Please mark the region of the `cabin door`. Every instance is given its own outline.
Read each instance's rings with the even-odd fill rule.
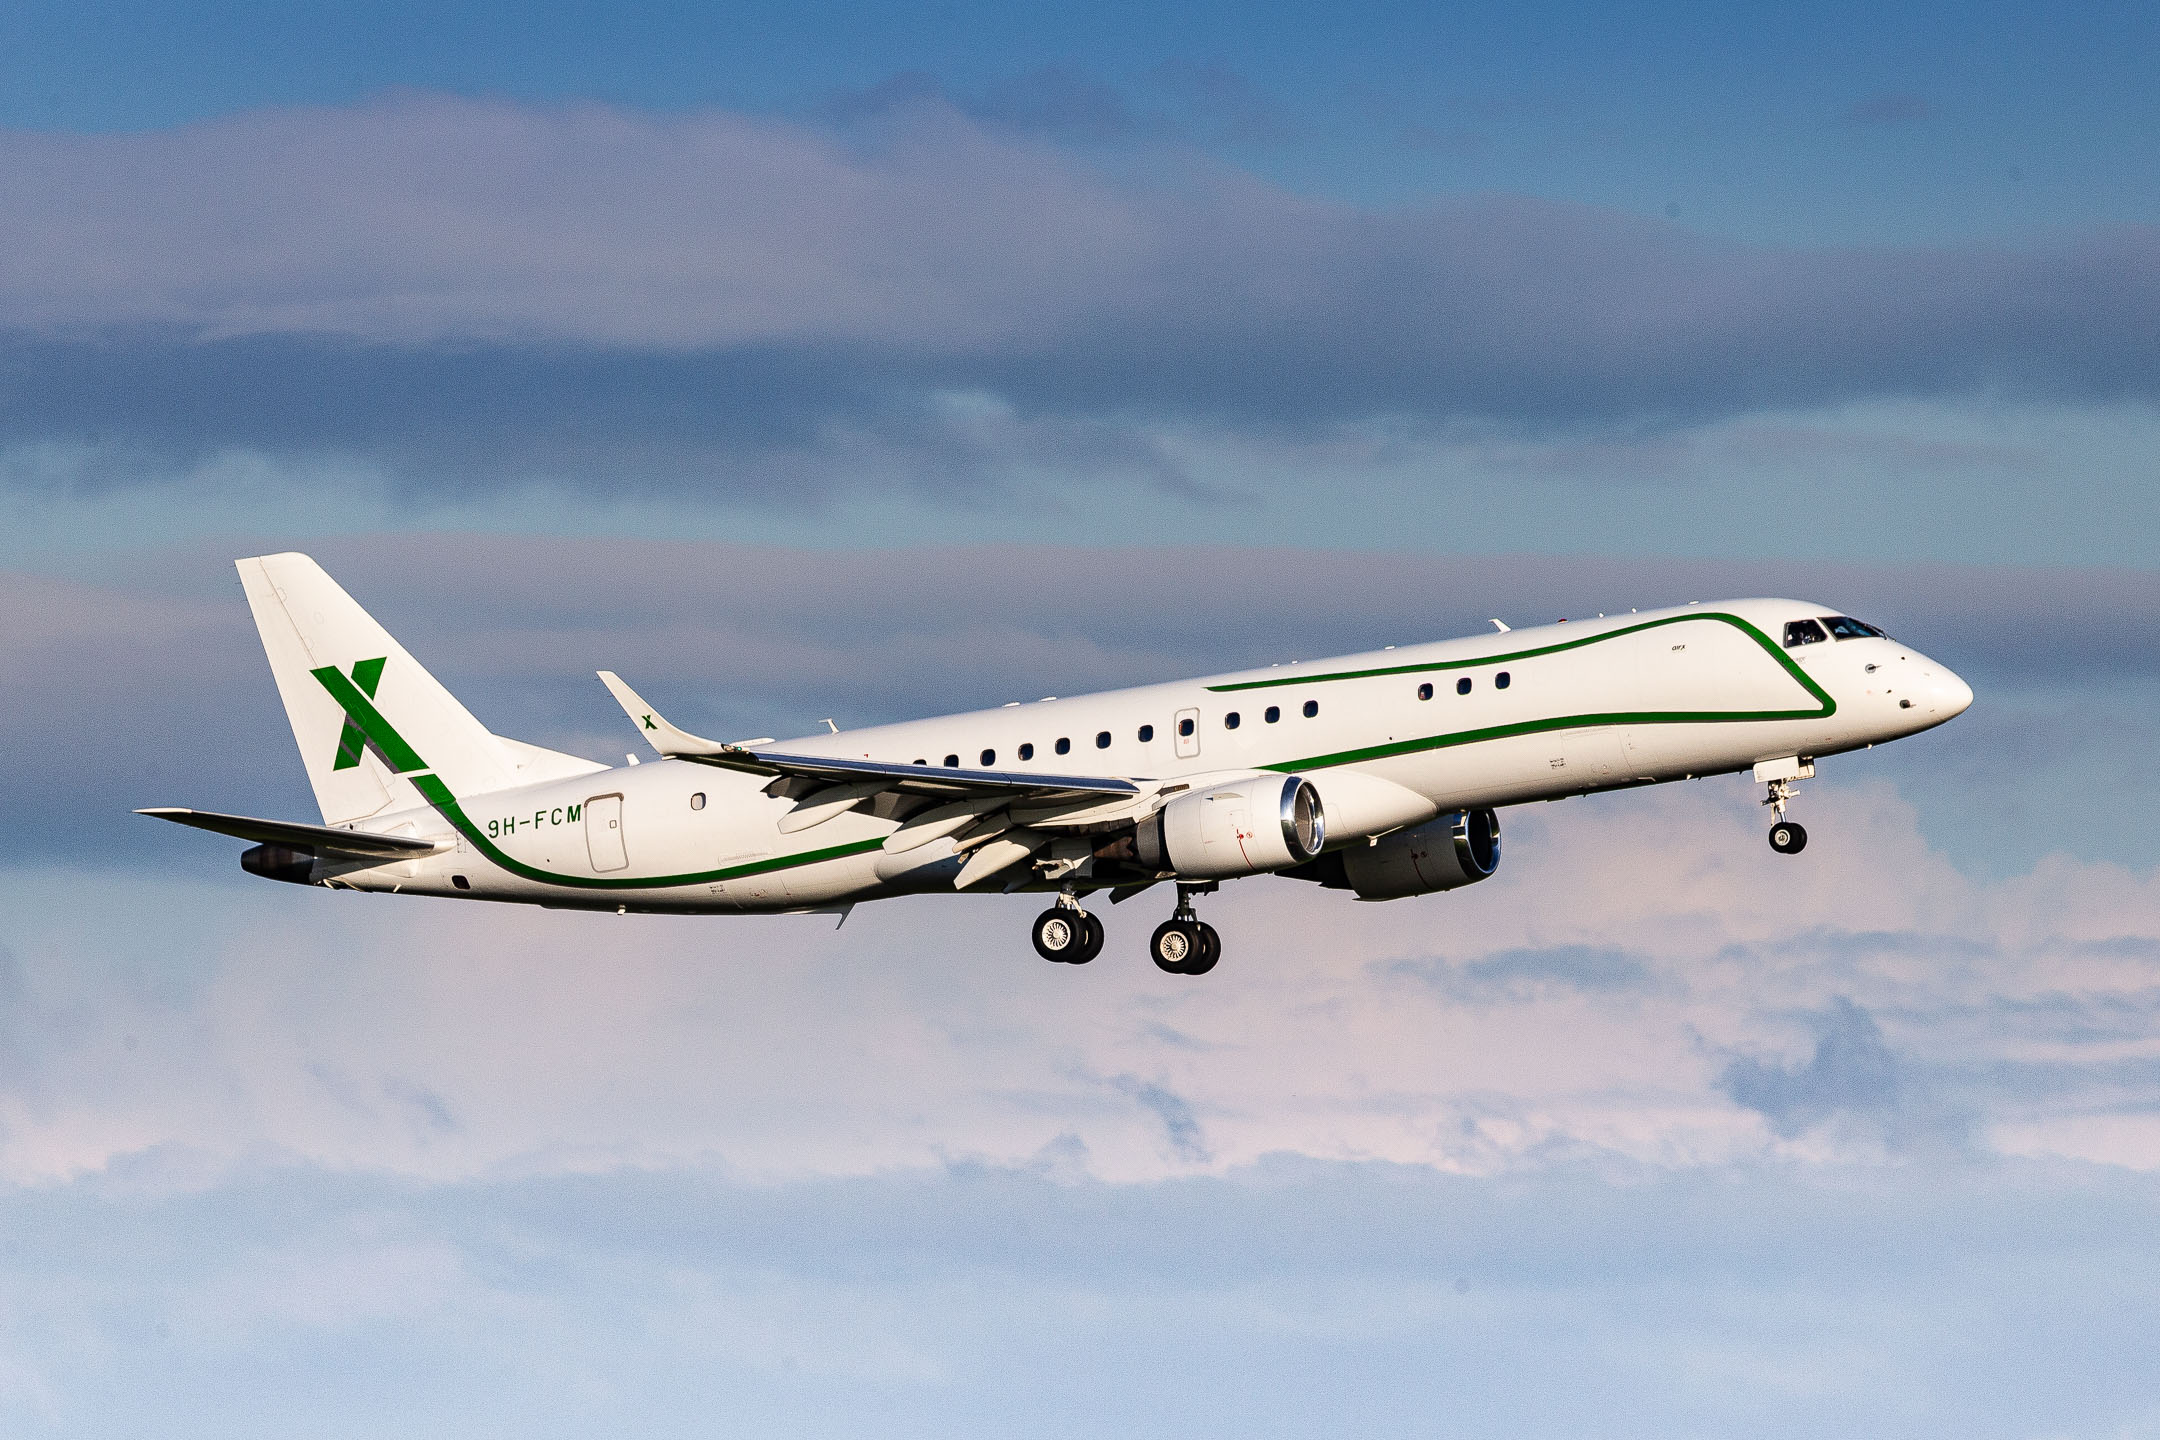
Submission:
[[[592,866],[596,872],[607,872],[627,868],[627,857],[622,825],[623,797],[620,793],[590,798],[584,805],[586,836]]]

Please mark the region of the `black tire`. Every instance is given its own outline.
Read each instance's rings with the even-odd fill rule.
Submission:
[[[1797,854],[1803,850],[1807,842],[1807,833],[1801,825],[1793,822],[1779,822],[1772,827],[1769,833],[1769,842],[1773,850],[1781,854]]]
[[[1199,927],[1195,924],[1174,919],[1158,927],[1151,938],[1150,955],[1157,967],[1167,973],[1176,974],[1195,973],[1188,967],[1201,956],[1203,943]]]
[[[1058,905],[1041,913],[1033,923],[1031,937],[1035,948],[1041,957],[1054,963],[1084,963],[1084,959],[1093,957],[1086,950],[1089,917]],[[1100,925],[1098,920],[1094,925],[1099,934]]]
[[[1100,918],[1092,914],[1085,914],[1084,919],[1085,933],[1079,951],[1067,963],[1086,964],[1098,957],[1105,945],[1105,931]]]
[[[1201,922],[1198,926],[1201,944],[1197,958],[1188,962],[1182,973],[1194,975],[1204,974],[1213,969],[1220,958],[1222,947],[1219,933],[1211,925]]]

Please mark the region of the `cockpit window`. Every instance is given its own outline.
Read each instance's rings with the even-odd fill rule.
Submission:
[[[1852,617],[1834,616],[1823,618],[1822,622],[1828,629],[1831,635],[1838,639],[1859,638],[1889,638],[1882,630]]]
[[[1789,622],[1784,628],[1784,644],[1786,648],[1794,648],[1805,645],[1827,641],[1828,637],[1820,623],[1811,619]]]

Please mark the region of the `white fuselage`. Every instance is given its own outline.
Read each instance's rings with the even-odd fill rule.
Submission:
[[[1409,792],[1429,813],[1509,804],[1746,769],[1760,762],[1849,751],[1943,724],[1970,704],[1971,690],[1945,667],[1893,639],[1865,637],[1786,647],[1780,639],[1788,622],[1836,612],[1793,601],[1752,599],[1601,618],[789,740],[789,753],[924,765],[1210,783],[1274,770],[1310,778],[1327,801],[1331,845],[1417,821],[1376,797]],[[422,860],[343,870],[337,885],[565,906],[687,912],[823,908],[901,893],[951,890],[961,861],[950,838],[896,852],[882,843],[899,825],[871,803],[794,834],[779,827],[795,804],[758,776],[668,759],[372,818],[366,830],[456,840],[456,848]]]

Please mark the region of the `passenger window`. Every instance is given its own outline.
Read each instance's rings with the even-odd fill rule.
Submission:
[[[1823,642],[1829,638],[1816,620],[1807,619],[1790,622],[1784,628],[1784,644],[1786,648],[1796,648],[1804,645]]]
[[[949,754],[944,761],[944,765],[949,768],[957,768],[959,764],[959,756],[956,754]]]
[[[1112,737],[1109,731],[1098,732],[1095,743],[1098,749],[1106,749],[1110,746]]]
[[[1280,719],[1280,708],[1275,706],[1269,706],[1264,713],[1264,719],[1266,723],[1271,724],[1278,723]]]
[[[1472,687],[1472,680],[1467,676],[1459,679],[1456,686],[1458,694],[1465,695],[1470,694]]]
[[[1512,681],[1509,672],[1498,672],[1495,678],[1495,687],[1501,689],[1507,689]]]
[[[1140,743],[1150,743],[1154,736],[1154,727],[1150,724],[1144,724],[1138,728],[1137,738]]]
[[[1031,742],[1021,744],[1018,748],[1018,757],[1023,762],[1033,760],[1034,748]]]
[[[1195,723],[1190,717],[1179,720],[1178,729],[1179,736],[1190,737],[1194,734]]]
[[[1057,754],[1062,755],[1069,754],[1071,743],[1069,737],[1061,737],[1055,743],[1054,749]]]
[[[1315,718],[1319,712],[1319,706],[1317,700],[1309,700],[1303,704],[1302,713],[1305,718]]]
[[[981,767],[987,769],[994,766],[996,755],[995,749],[986,749],[981,752],[980,759]]]
[[[1232,730],[1239,728],[1241,717],[1238,712],[1227,712],[1224,720],[1225,728]]]
[[[1434,694],[1434,686],[1428,682],[1418,685],[1417,696],[1420,701],[1428,701],[1432,699]]]
[[[699,811],[705,808],[706,796],[704,792],[697,792],[690,795],[690,808],[694,811]]]

